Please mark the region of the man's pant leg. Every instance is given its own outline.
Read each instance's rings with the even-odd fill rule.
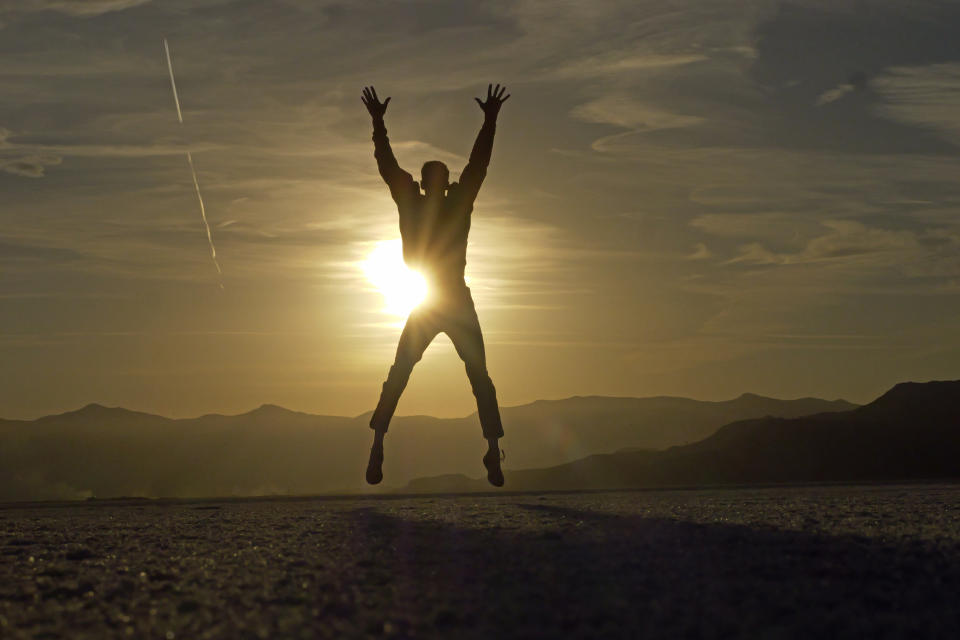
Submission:
[[[464,362],[467,374],[477,403],[479,418],[485,439],[498,439],[504,435],[494,386],[487,370],[482,332],[471,296],[467,291],[466,298],[459,309],[444,323],[443,330],[450,338],[458,354]]]
[[[394,363],[390,369],[387,379],[384,383],[378,404],[371,418],[370,427],[377,431],[386,432],[399,400],[407,384],[414,365],[421,359],[424,352],[439,331],[430,315],[414,311],[408,318],[400,337]]]

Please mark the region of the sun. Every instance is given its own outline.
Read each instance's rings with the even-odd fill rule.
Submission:
[[[384,312],[394,316],[405,317],[426,298],[428,290],[425,278],[419,273],[408,268],[403,260],[401,239],[377,242],[362,264],[363,271],[368,280],[384,298]]]

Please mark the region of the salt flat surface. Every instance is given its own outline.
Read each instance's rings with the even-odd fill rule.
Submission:
[[[716,638],[958,638],[960,634],[960,485],[854,486],[439,497],[104,503],[0,507],[0,638],[159,638],[408,637],[479,638],[587,637]]]

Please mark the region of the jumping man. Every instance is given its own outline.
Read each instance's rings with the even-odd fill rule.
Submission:
[[[487,372],[483,339],[470,291],[464,280],[467,243],[473,205],[485,176],[491,155],[497,117],[502,104],[510,97],[500,85],[488,86],[486,101],[475,98],[484,114],[484,121],[459,182],[450,183],[448,166],[437,160],[425,162],[421,170],[421,182],[417,184],[409,173],[400,168],[391,148],[383,118],[391,97],[381,103],[373,87],[364,88],[362,100],[373,120],[373,139],[379,172],[388,186],[399,211],[399,224],[405,263],[423,274],[430,286],[430,297],[410,314],[400,337],[396,355],[370,423],[375,435],[365,478],[369,484],[377,484],[382,480],[383,440],[398,402],[413,369],[434,337],[442,332],[448,335],[465,366],[477,403],[483,434],[489,448],[483,459],[489,482],[497,487],[504,484],[498,441],[503,432],[494,386]]]

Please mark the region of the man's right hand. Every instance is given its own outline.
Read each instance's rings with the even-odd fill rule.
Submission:
[[[368,87],[364,87],[361,99],[373,119],[382,119],[391,98],[387,97],[385,101],[381,103],[373,86]]]

